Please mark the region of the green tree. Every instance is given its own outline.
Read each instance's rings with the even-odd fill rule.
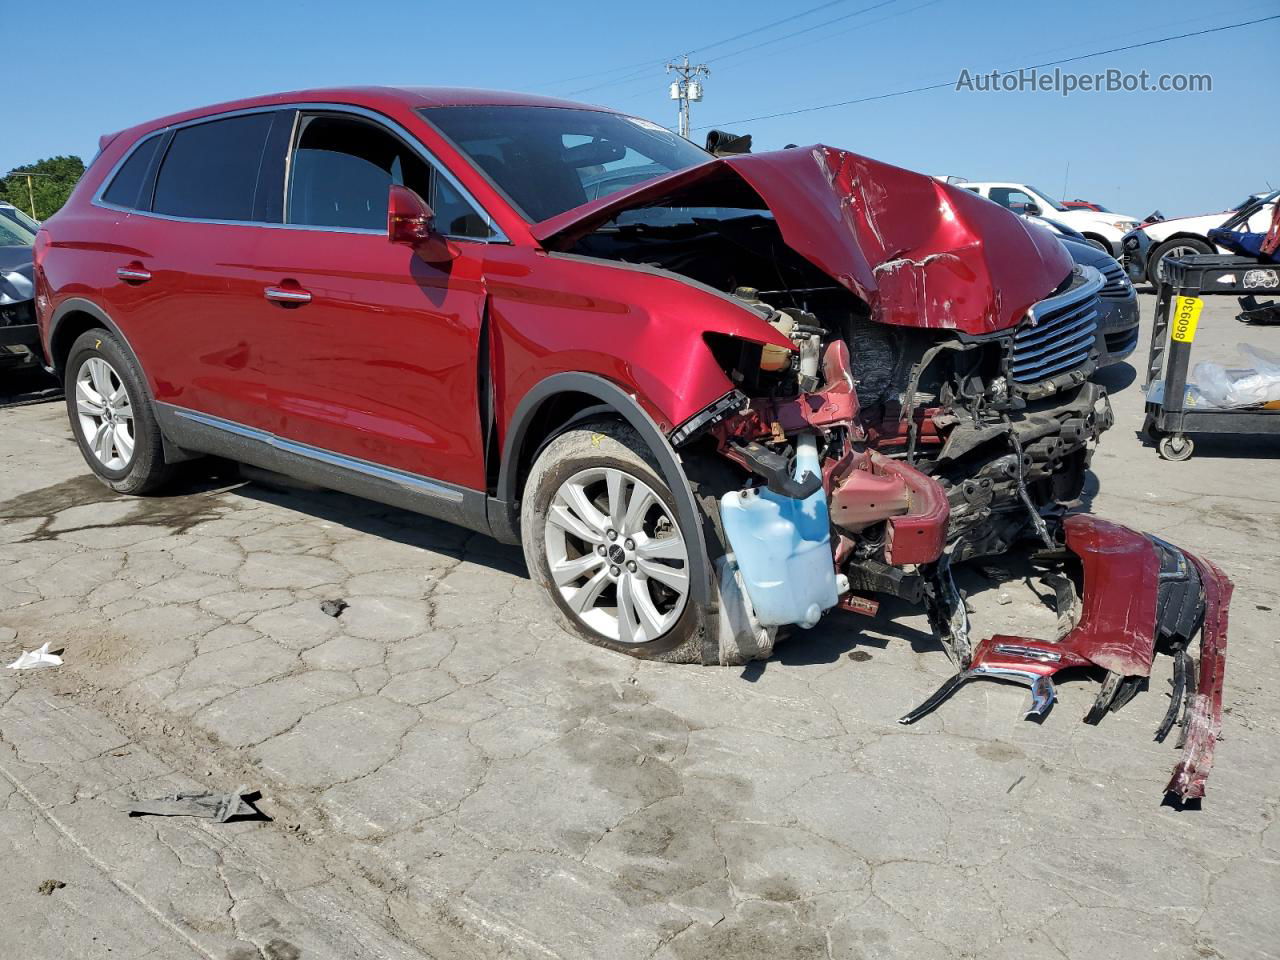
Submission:
[[[83,160],[77,156],[57,156],[14,168],[0,183],[0,199],[16,206],[31,214],[31,200],[33,195],[35,208],[34,217],[39,220],[46,219],[58,210],[66,201],[85,169]],[[32,173],[29,192],[27,177],[21,174]]]

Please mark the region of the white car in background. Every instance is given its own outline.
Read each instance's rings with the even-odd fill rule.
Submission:
[[[1279,191],[1251,194],[1230,210],[1210,214],[1159,220],[1142,224],[1125,239],[1129,242],[1125,262],[1128,273],[1135,282],[1146,281],[1157,287],[1163,276],[1163,261],[1167,259],[1200,254],[1223,253],[1227,251],[1210,243],[1207,238],[1208,231],[1221,226],[1228,220],[1250,207],[1257,207],[1248,215],[1247,224],[1239,227],[1242,232],[1265,233],[1270,226]],[[1141,234],[1150,241],[1150,253],[1145,258],[1135,254]]]
[[[948,178],[955,186],[978,194],[1020,215],[1045,216],[1066,225],[1083,235],[1088,242],[1119,260],[1123,253],[1122,241],[1125,234],[1138,227],[1138,219],[1118,214],[1084,209],[1070,209],[1050,197],[1046,192],[1024,183],[1010,182],[975,182]]]

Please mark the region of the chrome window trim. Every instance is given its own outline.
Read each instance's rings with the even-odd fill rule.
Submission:
[[[352,472],[389,481],[418,493],[423,493],[454,504],[462,504],[467,490],[462,488],[400,470],[295,441],[232,421],[181,407],[169,406],[174,415],[192,422],[264,444],[278,450]]]
[[[251,114],[295,110],[294,125],[285,162],[285,178],[283,198],[286,203],[292,154],[298,130],[299,117],[304,112],[332,112],[353,114],[387,128],[434,168],[481,216],[492,233],[488,239],[446,234],[451,239],[464,242],[510,244],[509,239],[490,214],[443,163],[415,136],[398,123],[385,115],[358,105],[326,102],[311,103],[282,103],[211,114],[159,128],[148,133],[131,146],[109,172],[91,199],[91,204],[98,207],[137,216],[176,222],[260,227],[271,229],[301,230],[358,235],[386,235],[386,230],[319,226],[246,220],[229,220],[182,217],[140,210],[106,202],[102,197],[119,171],[141,144],[155,136],[201,124]]]

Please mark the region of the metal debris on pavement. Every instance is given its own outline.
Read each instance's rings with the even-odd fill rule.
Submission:
[[[225,822],[235,817],[261,816],[260,812],[244,797],[256,797],[257,793],[242,785],[233,792],[225,794],[177,792],[161,799],[136,801],[128,810],[130,816],[154,815],[163,816],[191,816]]]

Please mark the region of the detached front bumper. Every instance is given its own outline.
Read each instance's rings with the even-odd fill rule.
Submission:
[[[1026,716],[1043,716],[1056,700],[1052,677],[1063,669],[1095,666],[1108,672],[1098,696],[1084,720],[1093,724],[1122,706],[1146,685],[1157,648],[1173,655],[1174,687],[1169,710],[1155,737],[1161,742],[1176,723],[1182,728],[1179,744],[1184,751],[1165,790],[1183,801],[1203,797],[1221,724],[1228,609],[1233,584],[1215,565],[1163,541],[1089,515],[1077,514],[1064,520],[1067,550],[1079,561],[1083,596],[1077,601],[1072,579],[1055,574],[1060,622],[1077,617],[1074,625],[1055,641],[997,634],[979,644],[969,665],[899,722],[912,724],[941,705],[955,690],[971,679],[992,678],[1026,684],[1033,697]],[[1188,648],[1197,633],[1201,637],[1199,662],[1192,660]]]

